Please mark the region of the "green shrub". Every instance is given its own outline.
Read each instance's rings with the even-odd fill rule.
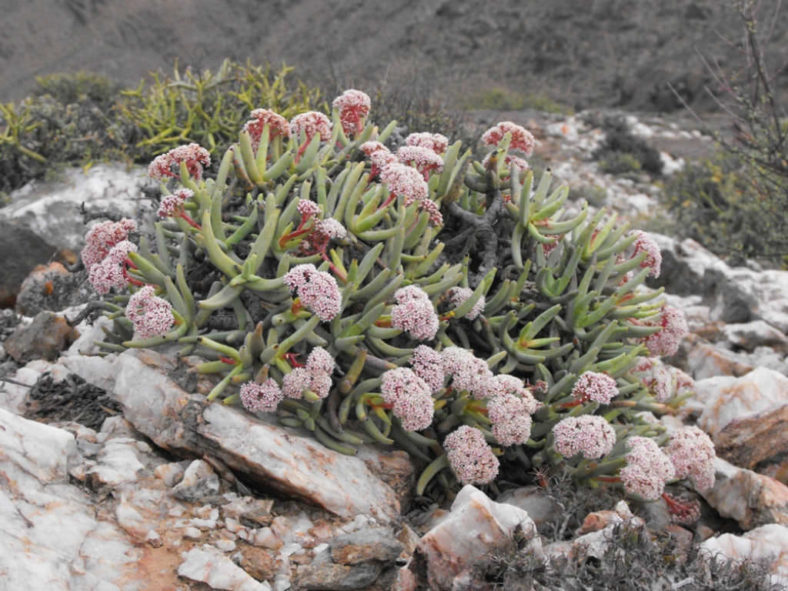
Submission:
[[[659,176],[662,172],[662,162],[659,152],[644,140],[632,134],[624,118],[620,116],[609,116],[604,118],[600,125],[605,133],[605,140],[593,155],[594,159],[605,164],[609,172],[616,174],[620,171],[625,173],[640,170]]]
[[[560,103],[545,94],[522,93],[498,86],[474,92],[461,103],[464,109],[476,109],[510,111],[529,109],[556,114],[572,114],[572,109],[566,105]]]
[[[123,91],[117,106],[116,128],[119,138],[135,160],[144,160],[184,143],[194,142],[203,145],[212,152],[223,152],[237,137],[237,131],[249,117],[249,113],[256,108],[270,108],[288,118],[319,105],[320,92],[299,80],[291,80],[292,68],[284,66],[275,71],[270,65],[256,66],[248,62],[242,65],[226,59],[216,73],[208,70],[195,74],[190,68],[182,71],[175,67],[171,76],[155,73],[151,74],[149,81],[141,81],[136,89]]]
[[[107,110],[111,109],[114,105],[122,88],[121,84],[106,77],[95,73],[81,71],[74,73],[62,73],[36,77],[37,86],[33,91],[32,96],[39,96],[48,95],[58,103],[66,105],[89,101],[100,109]]]
[[[513,145],[527,153],[535,140],[525,130],[508,122],[487,131],[484,142],[493,148],[485,162],[472,161],[470,149],[421,136],[410,140],[443,144],[421,154],[426,164],[440,159],[444,168],[418,170],[404,164],[372,164],[367,154],[367,140],[388,141],[396,121],[381,130],[371,124],[350,130],[335,110],[332,130],[324,114],[306,114],[323,132],[286,137],[286,121],[268,112],[268,130],[244,131],[224,155],[215,175],[203,179],[204,152],[184,147],[157,159],[151,169],[162,180],[165,195],[154,237],[141,237],[138,252],[124,251],[99,265],[95,245],[82,254],[98,289],[109,291],[108,277],[132,285],[134,295],[118,295],[105,303],[115,324],[105,350],[178,344],[184,354],[196,350],[208,360],[197,369],[218,379],[206,399],[274,413],[283,425],[305,429],[327,447],[352,455],[363,441],[400,446],[423,467],[416,491],[437,497],[451,492],[459,482],[490,483],[495,474],[510,482],[530,481],[534,466],[564,466],[576,481],[615,485],[632,434],[664,442],[664,428],[644,421],[638,411],[668,412],[681,401],[674,383],[659,402],[632,368],[654,335],[672,332],[656,326],[665,314],[657,292],[634,292],[654,269],[634,244],[640,238],[603,211],[590,216],[585,205],[571,216],[564,208],[569,192],[546,173],[539,178],[504,165]],[[605,430],[603,450],[595,459],[562,456],[555,448],[553,426],[572,424],[577,416]],[[580,383],[602,380],[604,392],[616,400],[586,399]],[[466,436],[473,439],[482,458],[461,470]],[[105,272],[117,264],[127,266],[125,274]],[[328,369],[316,369],[320,357],[331,359]],[[500,403],[517,407],[512,411],[490,409]],[[147,308],[157,310],[148,325]]]
[[[222,151],[229,145],[253,109],[261,107],[275,108],[289,116],[305,111],[319,102],[320,92],[297,80],[290,80],[291,68],[283,67],[276,72],[269,66],[244,65],[225,61],[216,73],[205,71],[199,74],[175,69],[171,78],[154,72],[149,81],[142,80],[136,89],[122,91],[119,85],[102,76],[90,73],[56,74],[37,78],[38,87],[31,96],[17,103],[0,104],[0,192],[9,192],[66,164],[83,165],[96,160],[119,159],[147,162],[155,155],[182,143],[194,142]]]
[[[785,230],[786,212],[788,208],[788,187],[764,184],[762,177],[753,173],[751,168],[734,155],[719,154],[715,158],[688,165],[685,169],[671,177],[664,189],[666,204],[676,218],[676,229],[680,236],[693,238],[714,252],[739,265],[749,258],[756,258],[778,263],[788,255],[788,237]]]

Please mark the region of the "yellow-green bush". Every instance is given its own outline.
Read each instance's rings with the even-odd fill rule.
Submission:
[[[260,107],[273,109],[287,118],[316,107],[320,101],[320,91],[290,77],[293,68],[284,66],[275,71],[270,65],[256,66],[250,63],[240,64],[226,60],[215,73],[207,70],[197,74],[189,69],[180,71],[176,65],[171,76],[153,73],[150,82],[141,81],[136,89],[123,91],[117,106],[117,133],[134,158],[144,160],[184,143],[196,142],[213,152],[225,148],[237,138],[237,131],[249,117],[250,111]]]
[[[758,258],[778,262],[788,256],[788,238],[785,231],[785,218],[788,207],[788,186],[771,183],[767,185],[760,175],[753,174],[751,169],[734,156],[721,154],[714,158],[690,165],[670,179],[665,188],[665,196],[668,206],[677,218],[676,229],[680,235],[693,238],[714,252],[730,259],[734,263],[740,263],[749,258]]]

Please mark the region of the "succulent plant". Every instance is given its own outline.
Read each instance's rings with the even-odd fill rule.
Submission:
[[[536,143],[530,132],[508,121],[491,128],[482,139],[491,150],[480,163],[470,151],[438,134],[413,133],[396,152],[386,146],[396,123],[381,129],[367,121],[370,103],[356,90],[335,100],[332,118],[314,111],[296,116],[287,126],[278,114],[258,108],[220,163],[215,178],[202,178],[207,153],[195,145],[177,147],[150,166],[165,193],[152,239],[141,235],[138,249],[125,247],[118,272],[135,293],[104,302],[115,325],[105,350],[177,344],[184,355],[196,350],[207,359],[197,369],[218,379],[207,400],[244,406],[251,412],[274,412],[281,424],[306,429],[325,446],[350,455],[365,441],[399,446],[424,466],[417,492],[462,482],[486,483],[512,472],[561,465],[588,483],[618,482],[636,452],[626,444],[631,437],[654,439],[661,446],[669,439],[650,413],[671,412],[689,386],[651,370],[657,361],[644,362],[651,335],[669,332],[660,349],[671,347],[682,335],[673,310],[663,308],[658,291],[642,289],[646,276],[658,274],[658,261],[642,233],[632,233],[611,214],[568,202],[568,187],[555,185],[549,171],[536,181],[525,160]],[[107,227],[100,245],[87,245],[91,264],[129,234]],[[663,480],[646,490],[662,492]]]

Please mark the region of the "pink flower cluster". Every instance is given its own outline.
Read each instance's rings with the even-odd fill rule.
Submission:
[[[100,223],[92,227],[87,233],[85,237],[85,246],[81,252],[81,257],[84,264],[88,270],[94,265],[102,261],[116,244],[127,239],[129,234],[136,230],[136,224],[134,220],[124,218],[117,222],[108,221]]]
[[[306,220],[313,216],[317,216],[321,213],[321,209],[319,205],[313,201],[306,199],[300,199],[296,207],[303,220]]]
[[[439,318],[429,297],[422,289],[414,285],[410,285],[399,289],[395,292],[394,297],[397,303],[391,310],[391,322],[393,327],[408,332],[412,338],[419,340],[430,340],[434,338],[439,328]]]
[[[441,352],[443,367],[445,374],[452,378],[452,387],[459,391],[467,391],[476,399],[488,398],[493,392],[493,375],[485,361],[477,358],[469,350],[453,346],[445,349]]]
[[[499,374],[484,381],[485,398],[492,399],[503,396],[515,396],[521,399],[524,405],[525,412],[532,415],[543,405],[535,399],[531,390],[525,387],[522,380],[514,376],[506,374]]]
[[[405,142],[406,146],[412,146],[426,148],[439,155],[445,153],[448,147],[448,138],[439,133],[420,132],[416,133],[412,133],[406,137]]]
[[[390,153],[389,149],[382,143],[378,141],[368,141],[361,144],[359,148],[368,158],[374,153],[380,151]]]
[[[256,151],[259,146],[266,123],[269,127],[269,137],[272,139],[278,136],[284,138],[288,138],[290,134],[289,122],[282,116],[271,110],[259,108],[251,111],[251,119],[245,123],[243,130],[249,133],[253,149]]]
[[[489,399],[487,403],[488,417],[492,424],[492,432],[497,441],[504,446],[508,446],[526,443],[530,436],[532,424],[531,414],[532,410],[531,400],[510,394],[505,394]]]
[[[663,306],[660,314],[657,319],[651,319],[644,324],[647,326],[660,326],[661,330],[647,337],[643,341],[652,356],[667,356],[675,354],[678,350],[680,343],[689,332],[688,326],[683,312],[675,307],[669,306]]]
[[[660,276],[662,260],[661,250],[659,246],[656,242],[648,233],[639,230],[634,232],[637,237],[632,247],[633,248],[632,257],[639,255],[642,252],[646,253],[646,257],[639,267],[643,268],[649,268],[651,276],[656,278]]]
[[[166,334],[174,324],[174,318],[171,304],[167,301],[156,296],[153,286],[145,286],[131,296],[128,302],[125,312],[126,317],[131,321],[134,327],[135,338],[145,339]]]
[[[450,304],[455,308],[459,307],[461,305],[474,293],[470,288],[458,287],[453,287],[446,293]],[[476,318],[483,312],[485,305],[485,300],[484,296],[481,296],[468,313],[464,317],[470,320],[474,320]]]
[[[335,279],[329,274],[318,270],[311,264],[302,264],[294,267],[284,276],[283,281],[293,293],[294,290],[304,306],[305,306],[325,322],[334,318],[341,311],[342,296]]]
[[[357,134],[362,131],[364,122],[369,113],[371,105],[370,97],[365,93],[361,91],[353,89],[349,89],[344,91],[341,95],[335,98],[332,104],[333,108],[339,112],[339,116],[343,129],[346,134],[354,133]]]
[[[333,218],[327,218],[316,222],[315,227],[313,231],[331,240],[343,239],[347,237],[347,230],[339,221]]]
[[[443,367],[441,354],[425,345],[420,345],[414,349],[410,362],[415,374],[427,383],[432,393],[436,393],[444,387],[445,375]]]
[[[406,146],[399,147],[397,153],[397,157],[400,163],[412,166],[421,173],[426,182],[429,178],[430,174],[434,172],[442,172],[444,164],[443,158],[430,149],[417,146]]]
[[[411,205],[412,203],[428,199],[429,191],[427,184],[421,174],[414,168],[398,163],[392,163],[382,168],[380,175],[380,179],[387,187],[390,193],[394,195],[403,196],[405,206]]]
[[[655,441],[649,438],[636,436],[628,438],[627,443],[630,450],[626,457],[627,464],[620,472],[621,480],[627,493],[647,501],[658,499],[664,491],[665,483],[675,477],[675,469],[670,459],[659,447]]]
[[[194,196],[194,193],[190,189],[182,188],[175,191],[173,194],[164,196],[161,201],[157,213],[158,217],[164,218],[176,215],[186,201]]]
[[[297,138],[300,138],[302,133],[306,136],[304,145],[309,144],[315,135],[319,135],[322,141],[326,141],[330,140],[332,133],[332,125],[330,119],[322,113],[314,111],[311,111],[294,116],[290,123],[290,133]]]
[[[511,134],[511,138],[510,149],[522,151],[526,156],[531,156],[536,142],[534,136],[524,128],[510,121],[504,121],[489,129],[482,135],[482,140],[486,145],[497,146],[508,132]]]
[[[715,482],[715,476],[714,461],[716,457],[714,445],[708,435],[696,426],[682,428],[674,434],[665,450],[675,469],[675,477],[679,479],[689,478],[693,483],[696,489],[701,492],[705,491],[713,487]]]
[[[588,371],[582,374],[575,384],[571,393],[575,400],[584,403],[589,401],[604,404],[609,404],[612,399],[619,394],[615,380],[606,374]]]
[[[370,153],[369,158],[371,163],[370,176],[373,177],[381,175],[382,171],[387,167],[398,162],[396,155],[392,154],[388,149],[381,149]]]
[[[396,368],[383,373],[382,377],[381,392],[385,403],[391,405],[394,415],[400,418],[403,428],[408,431],[417,431],[429,427],[432,423],[434,412],[434,404],[429,385],[410,369],[406,368]]]
[[[570,458],[579,453],[588,459],[596,459],[604,457],[611,452],[616,441],[616,434],[614,428],[603,417],[594,415],[582,415],[578,417],[567,417],[558,422],[553,428],[554,445],[557,452],[566,458]]]
[[[180,173],[180,163],[185,162],[189,175],[198,180],[202,178],[204,168],[210,166],[211,160],[209,151],[194,142],[171,149],[166,153],[158,156],[149,164],[148,174],[152,179],[162,180],[166,177],[177,178]]]
[[[296,399],[302,398],[304,390],[313,391],[320,399],[328,397],[332,383],[331,376],[334,370],[335,364],[334,358],[323,348],[318,346],[313,348],[308,357],[305,367],[297,367],[284,377],[282,385],[283,395],[289,398]]]
[[[251,412],[274,412],[280,402],[283,398],[283,393],[276,381],[269,377],[266,381],[261,384],[251,381],[242,385],[240,389],[240,398],[244,407]]]
[[[463,425],[447,436],[443,443],[451,467],[460,482],[464,484],[486,484],[494,480],[498,473],[499,467],[499,461],[486,441],[482,432],[475,428]]]
[[[137,252],[137,246],[127,240],[123,240],[114,246],[112,248],[102,261],[90,267],[89,272],[89,281],[96,291],[98,293],[102,295],[107,294],[113,288],[120,290],[124,289],[127,285],[128,281],[124,273],[124,267],[127,256],[131,252]]]

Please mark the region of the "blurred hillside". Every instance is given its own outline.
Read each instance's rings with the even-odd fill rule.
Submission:
[[[217,66],[224,58],[295,65],[301,75],[316,82],[343,85],[385,84],[439,92],[461,106],[485,97],[485,89],[496,88],[501,92],[550,97],[571,107],[614,106],[631,109],[669,111],[680,106],[668,88],[669,82],[699,109],[710,105],[702,89],[710,80],[700,54],[724,66],[736,63],[741,35],[738,19],[727,0],[663,0],[659,2],[624,0],[501,0],[493,2],[467,0],[0,0],[0,101],[21,98],[33,88],[35,76],[60,71],[92,70],[134,84],[150,69],[170,70],[174,60],[197,68]],[[784,54],[770,64],[773,69],[788,61],[788,16],[770,17],[778,0],[764,0],[761,21],[773,29],[769,49]],[[783,92],[788,85],[788,77],[783,73],[777,81]]]

